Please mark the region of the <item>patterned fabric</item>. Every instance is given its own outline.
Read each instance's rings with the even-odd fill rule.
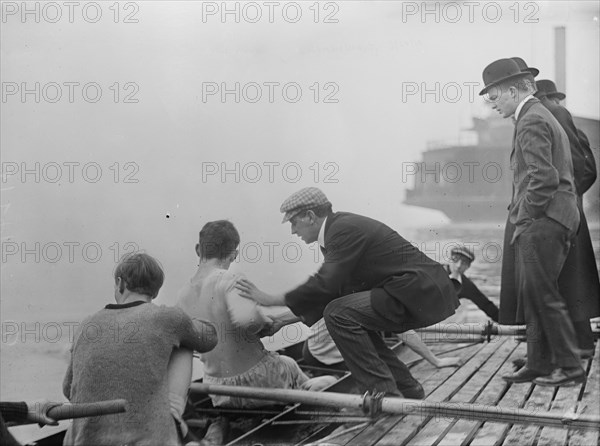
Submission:
[[[204,382],[210,384],[237,386],[247,386],[259,388],[268,388],[297,389],[309,379],[302,371],[297,364],[292,358],[272,352],[267,352],[261,361],[245,372],[237,375],[226,377],[213,377],[209,375],[204,375]],[[247,408],[261,407],[278,403],[264,400],[252,399],[231,396],[219,395],[211,395],[212,402],[215,407],[224,407]]]
[[[315,187],[307,187],[296,192],[286,199],[280,207],[280,212],[285,213],[283,220],[283,223],[287,222],[295,215],[303,211],[319,206],[327,204],[331,204],[323,192],[319,189]]]

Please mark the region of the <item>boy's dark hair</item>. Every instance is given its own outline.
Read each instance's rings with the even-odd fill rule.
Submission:
[[[237,249],[240,242],[240,237],[238,232],[232,223],[226,220],[220,220],[206,223],[199,234],[199,256],[203,259],[210,259],[215,258],[220,260],[224,259]]]
[[[164,281],[164,273],[158,261],[146,253],[128,253],[122,257],[114,272],[114,277],[115,281],[120,277],[122,282],[120,290],[121,294],[126,288],[130,291],[149,296],[153,299],[157,296],[160,289]]]

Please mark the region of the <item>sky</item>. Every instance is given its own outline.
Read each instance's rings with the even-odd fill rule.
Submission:
[[[419,159],[428,142],[455,140],[470,125],[472,117],[489,115],[490,109],[478,95],[483,67],[499,58],[519,56],[541,71],[539,78],[555,78],[554,28],[566,27],[566,80],[567,106],[574,115],[599,119],[599,2],[271,2],[152,2],[75,2],[73,9],[63,3],[2,2],[1,47],[2,262],[1,321],[80,319],[113,300],[112,272],[120,254],[141,248],[161,261],[168,277],[157,302],[171,305],[197,265],[194,248],[201,225],[214,219],[231,219],[242,235],[241,259],[233,268],[245,272],[267,291],[284,291],[296,285],[317,269],[320,259],[282,224],[279,207],[285,198],[302,187],[319,186],[337,209],[378,217],[402,233],[414,228],[449,224],[440,212],[402,205],[405,190],[414,184],[406,169]]]

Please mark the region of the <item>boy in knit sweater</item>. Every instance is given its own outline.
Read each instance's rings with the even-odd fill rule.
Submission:
[[[175,348],[183,347],[205,353],[214,348],[217,342],[216,329],[211,323],[198,320],[193,321],[181,309],[155,305],[151,302],[158,294],[164,279],[164,273],[156,260],[143,252],[123,256],[114,273],[116,304],[110,304],[84,321],[75,336],[70,362],[63,384],[63,393],[73,403],[84,403],[121,398],[128,400],[127,413],[91,418],[74,419],[64,439],[64,445],[175,445],[180,444],[176,424],[170,412],[169,395],[168,366],[171,355]]]

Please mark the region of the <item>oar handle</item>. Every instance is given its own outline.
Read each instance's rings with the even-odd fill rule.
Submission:
[[[102,401],[91,403],[80,403],[74,404],[68,403],[64,403],[48,410],[48,417],[58,421],[59,420],[106,415],[111,414],[122,413],[126,411],[126,407],[127,401],[123,399],[118,399],[114,400]]]

